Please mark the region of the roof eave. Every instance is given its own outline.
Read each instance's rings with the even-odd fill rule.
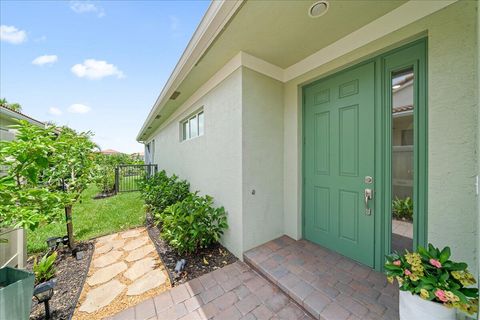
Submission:
[[[148,140],[153,131],[142,137],[146,130],[151,124],[151,123],[163,108],[170,97],[205,53],[215,39],[234,15],[245,0],[229,1],[217,1],[213,0],[210,5],[180,58],[143,124],[135,140],[140,142]]]

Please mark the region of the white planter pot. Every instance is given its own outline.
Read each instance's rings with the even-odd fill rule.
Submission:
[[[456,310],[452,308],[448,308],[439,303],[428,301],[421,298],[417,295],[413,295],[407,291],[400,291],[399,298],[399,310],[400,320],[456,320]]]

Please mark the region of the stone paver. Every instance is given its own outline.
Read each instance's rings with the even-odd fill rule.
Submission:
[[[141,230],[139,229],[132,229],[134,230],[129,230],[124,232],[120,234],[120,237],[125,239],[128,238],[137,237],[141,234]]]
[[[136,249],[144,245],[149,241],[148,237],[145,236],[145,237],[138,238],[128,241],[126,245],[124,246],[123,247],[124,250],[129,251]]]
[[[95,268],[101,268],[114,263],[124,254],[121,251],[115,250],[107,253],[98,257],[93,259],[93,264]]]
[[[131,262],[138,260],[144,257],[155,250],[155,248],[152,244],[148,244],[148,245],[135,249],[129,252],[129,253],[125,259],[126,261]]]
[[[108,235],[101,237],[100,237],[96,239],[96,243],[97,247],[103,246],[104,245],[110,242],[118,237],[118,234],[110,234],[112,235]]]
[[[128,286],[127,295],[139,295],[151,289],[159,286],[165,283],[166,277],[164,273],[161,270],[157,269],[149,272],[142,277],[136,280],[135,282]]]
[[[147,257],[134,263],[124,274],[125,277],[133,281],[142,276],[146,273],[154,269],[156,264],[155,259],[151,257]]]
[[[94,286],[108,281],[112,279],[122,272],[126,270],[127,266],[125,262],[119,262],[100,269],[95,272],[92,276],[88,277],[87,282],[90,286]]]
[[[101,286],[91,290],[87,295],[86,299],[82,305],[80,306],[79,311],[90,313],[94,312],[103,307],[107,305],[115,299],[124,289],[125,285],[121,283],[117,280],[111,280],[111,281]]]
[[[113,251],[113,245],[110,243],[106,243],[96,248],[94,254],[97,255],[104,254],[110,252],[112,249]]]

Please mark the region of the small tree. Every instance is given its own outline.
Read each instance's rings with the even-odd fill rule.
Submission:
[[[55,165],[48,168],[45,172],[50,184],[59,186],[66,196],[70,201],[65,207],[65,214],[67,225],[67,232],[69,239],[69,247],[74,250],[74,243],[72,217],[72,205],[77,201],[81,194],[92,180],[94,169],[94,151],[97,146],[91,140],[92,132],[83,132],[79,133],[67,127],[58,128],[59,133],[55,141],[55,152],[50,156],[51,162]]]
[[[74,248],[73,228],[71,216],[72,205],[77,201],[81,193],[87,186],[91,179],[93,168],[93,151],[96,146],[91,140],[91,133],[78,133],[71,129],[66,127],[59,128],[52,126],[41,128],[24,121],[20,121],[18,126],[14,126],[18,133],[14,141],[5,141],[0,143],[0,162],[7,170],[7,175],[1,178],[0,195],[0,226],[28,227],[33,230],[42,223],[54,221],[61,217],[60,213],[64,210],[66,218],[70,248]]]
[[[18,130],[15,141],[0,141],[0,165],[6,169],[6,175],[0,178],[0,227],[20,227],[34,230],[43,223],[47,223],[57,220],[66,203],[70,202],[67,195],[57,188],[53,188],[46,179],[44,172],[53,165],[50,156],[54,151],[55,132],[54,127],[39,128],[25,121],[20,121],[19,125],[13,127]]]

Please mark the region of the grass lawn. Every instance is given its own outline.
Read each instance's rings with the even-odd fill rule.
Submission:
[[[79,200],[74,206],[72,212],[75,241],[81,241],[127,229],[138,226],[143,225],[145,220],[145,211],[143,207],[143,201],[138,192],[122,193],[112,197],[96,200],[91,199],[98,193],[97,187],[92,185],[82,194]],[[32,232],[27,232],[27,248],[29,254],[47,250],[46,241],[47,238],[55,236],[62,236],[66,235],[66,229],[65,220],[58,222],[43,226]]]

